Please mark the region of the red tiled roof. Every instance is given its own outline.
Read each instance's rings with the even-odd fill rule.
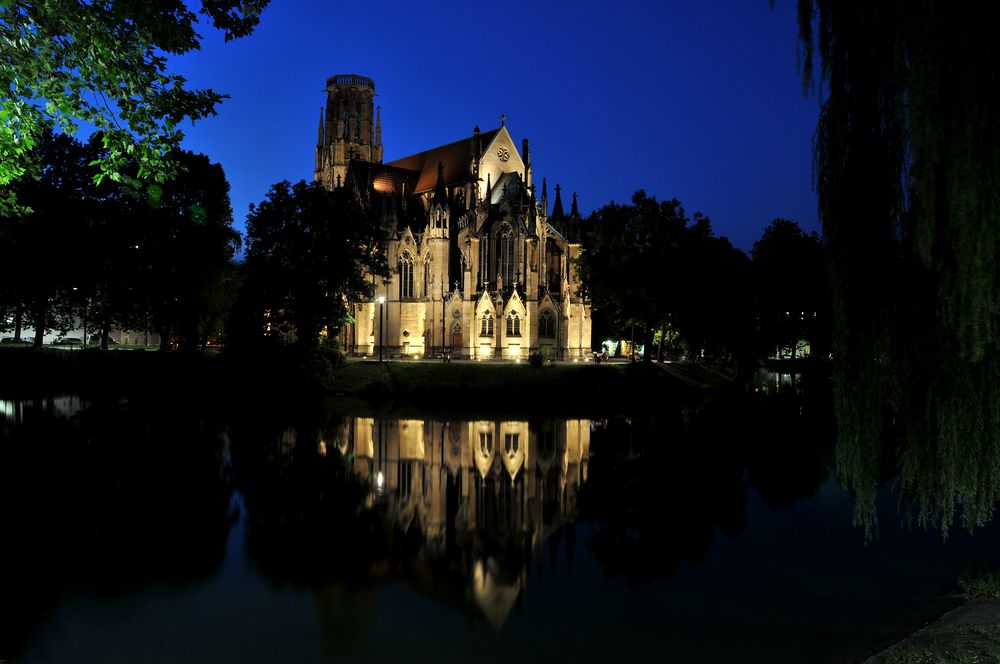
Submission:
[[[405,190],[408,195],[414,193],[414,188],[420,172],[392,166],[387,164],[376,164],[355,159],[351,163],[351,175],[358,183],[363,191],[371,188],[380,193],[387,194],[401,194],[405,182]]]
[[[469,169],[472,157],[471,150],[471,143],[473,136],[390,162],[385,165],[399,168],[421,172],[413,193],[422,193],[433,189],[437,181],[437,167],[439,162],[444,164],[444,180],[446,185],[465,183],[470,179]],[[480,134],[480,144],[484,151],[500,130],[497,129]]]

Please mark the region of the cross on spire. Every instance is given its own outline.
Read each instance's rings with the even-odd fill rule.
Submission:
[[[501,113],[500,117],[501,121],[501,125],[502,127],[505,126],[505,122],[506,116],[504,113]]]

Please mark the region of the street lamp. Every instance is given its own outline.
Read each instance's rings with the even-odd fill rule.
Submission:
[[[383,312],[385,300],[384,296],[380,295],[377,299],[380,307],[379,314],[379,362],[382,363],[383,347],[383,331],[384,327],[383,316]]]

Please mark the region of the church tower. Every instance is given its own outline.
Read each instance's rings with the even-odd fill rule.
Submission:
[[[330,189],[343,185],[346,180],[348,162],[354,158],[376,163],[382,163],[380,110],[374,107],[375,86],[372,79],[354,74],[340,74],[328,78],[326,82],[327,97],[325,109],[321,109],[316,150],[315,179]]]

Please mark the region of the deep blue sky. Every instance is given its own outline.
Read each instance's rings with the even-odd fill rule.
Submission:
[[[804,97],[796,65],[795,3],[780,0],[772,10],[767,0],[670,0],[663,2],[559,2],[421,3],[272,0],[253,36],[227,44],[205,25],[202,50],[173,60],[172,66],[196,87],[212,87],[231,96],[215,116],[186,129],[185,148],[205,153],[223,165],[229,178],[236,225],[242,232],[248,204],[260,201],[274,181],[312,179],[317,122],[327,76],[351,72],[373,77],[382,111],[384,153],[387,161],[468,136],[477,123],[484,131],[498,126],[501,112],[516,143],[530,139],[535,179],[561,183],[566,193],[577,191],[583,214],[611,201],[626,202],[638,187],[659,198],[679,198],[690,214],[699,210],[710,216],[715,231],[747,250],[774,217],[792,218],[808,230],[818,229],[815,197],[811,185],[811,142],[818,114],[816,96]]]

